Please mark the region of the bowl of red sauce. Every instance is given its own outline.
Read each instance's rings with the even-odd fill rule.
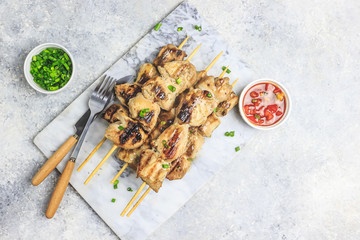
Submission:
[[[267,79],[260,79],[250,83],[250,84],[245,87],[240,96],[239,103],[240,112],[242,117],[247,124],[257,129],[266,130],[274,129],[284,123],[290,114],[291,104],[289,93],[283,85],[275,80]]]

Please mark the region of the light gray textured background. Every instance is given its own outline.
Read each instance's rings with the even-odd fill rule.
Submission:
[[[256,77],[271,77],[284,83],[291,91],[293,103],[293,112],[288,122],[277,130],[261,133],[259,137],[242,150],[242,156],[222,171],[175,215],[152,235],[151,239],[360,239],[360,193],[359,130],[360,108],[359,103],[360,1],[328,1],[324,0],[284,1],[229,0],[225,1],[190,1],[205,19],[216,27],[223,37],[254,70]],[[0,144],[2,155],[0,162],[0,239],[118,239],[115,235],[89,207],[72,188],[68,189],[56,216],[51,220],[45,219],[44,214],[51,192],[59,176],[58,172],[53,172],[48,179],[38,187],[31,186],[30,180],[45,159],[32,143],[33,137],[43,128],[95,79],[134,44],[150,29],[173,9],[181,1],[70,1],[65,3],[61,1],[0,1]],[[32,90],[23,77],[23,62],[28,52],[42,42],[55,42],[65,45],[75,57],[78,71],[69,89],[53,96],[43,95]]]

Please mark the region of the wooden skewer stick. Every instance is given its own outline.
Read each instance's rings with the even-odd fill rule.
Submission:
[[[130,216],[133,212],[140,204],[146,196],[151,190],[151,189],[149,186],[148,188],[136,203],[131,209],[126,216],[129,217],[130,217]]]
[[[233,88],[236,83],[239,79],[238,77],[232,84],[231,87]]]
[[[229,67],[229,64],[220,75],[218,78],[220,79],[221,78],[224,76]]]
[[[110,150],[97,166],[89,176],[84,183],[86,185],[92,178],[100,168],[106,161],[111,155],[118,147],[119,146],[114,145],[113,146]]]
[[[208,66],[205,70],[205,73],[207,73],[216,62],[220,57],[223,53],[223,51],[221,51],[214,59]]]
[[[178,49],[181,49],[187,41],[188,40],[190,36],[187,36],[179,46]]]
[[[91,158],[102,145],[106,140],[105,136],[99,143],[88,156],[84,161],[79,167],[77,170],[78,171],[80,171]]]
[[[194,50],[185,61],[188,61],[189,62],[193,56],[194,56],[201,46],[201,42],[198,47],[195,49]]]
[[[132,204],[136,199],[146,185],[146,184],[144,181],[133,197],[127,205],[121,214],[122,218],[123,217]]]
[[[111,184],[114,184],[115,180],[120,177],[120,176],[128,166],[128,163],[125,163],[125,164],[121,169],[111,181]]]

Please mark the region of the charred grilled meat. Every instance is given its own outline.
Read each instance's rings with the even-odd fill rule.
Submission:
[[[138,93],[135,97],[130,99],[128,103],[129,113],[130,111],[130,117],[139,121],[147,132],[150,132],[156,125],[158,117],[160,113],[160,107],[152,101],[145,98],[144,97],[142,93]]]
[[[199,128],[191,127],[189,130],[189,138],[187,144],[187,149],[184,155],[188,158],[193,159],[195,158],[197,154],[200,150],[205,141],[204,137],[202,135],[198,129]]]
[[[215,113],[212,113],[207,119],[204,124],[202,124],[199,128],[200,131],[203,136],[207,137],[211,137],[212,132],[219,126],[221,122],[220,120]]]
[[[144,143],[148,136],[142,128],[140,123],[128,117],[123,117],[116,122],[109,125],[105,132],[105,137],[121,148],[128,149],[135,149],[140,147]]]
[[[139,162],[140,157],[143,150],[150,149],[151,147],[148,140],[139,148],[135,149],[131,149],[129,150],[120,148],[117,154],[117,157],[121,160],[129,164],[129,165],[132,169],[137,170],[137,166]]]
[[[171,164],[171,169],[169,173],[166,177],[167,179],[171,180],[175,180],[182,179],[190,168],[192,163],[186,156],[182,156],[177,159]]]
[[[182,60],[187,56],[185,52],[179,49],[175,46],[171,44],[168,44],[161,49],[156,59],[153,61],[154,65],[159,66],[161,66],[168,62]]]
[[[178,94],[177,91],[178,91],[174,83],[168,78],[163,78],[158,76],[154,78],[149,80],[143,85],[142,90],[144,97],[155,102],[163,109],[167,111],[169,111],[172,107]]]
[[[173,110],[167,111],[162,110],[158,118],[158,122],[156,127],[153,130],[150,135],[151,140],[152,139],[155,139],[167,128],[171,125],[173,124],[175,116],[175,109],[171,109]]]
[[[180,124],[188,124],[191,126],[199,126],[204,123],[209,115],[213,112],[217,105],[216,99],[212,96],[212,93],[206,90],[197,89],[193,89],[181,99],[179,106],[177,107],[176,116],[177,117],[176,121]]]
[[[228,99],[218,104],[216,115],[219,117],[222,117],[226,115],[238,102],[239,101],[239,97],[233,92],[232,91]]]
[[[219,102],[221,102],[227,100],[232,92],[232,88],[230,84],[229,83],[229,78],[225,77],[226,78],[215,78],[212,76],[208,76],[204,77],[197,83],[196,88],[197,88],[209,91],[214,94],[215,99]]]
[[[150,79],[155,77],[159,75],[156,68],[153,64],[149,63],[145,63],[140,67],[139,72],[137,78],[135,82],[136,84],[141,85],[145,83]]]
[[[135,84],[123,83],[125,84],[120,84],[115,86],[114,88],[116,96],[122,104],[127,106],[128,104],[129,100],[137,95],[137,93],[141,92],[141,88],[139,85]]]
[[[167,176],[168,180],[173,180],[182,179],[190,168],[193,159],[194,159],[201,148],[205,141],[204,137],[201,134],[197,128],[193,127],[192,126],[189,130],[189,138],[187,144],[187,149],[185,153],[180,157],[175,160],[171,163],[171,168],[170,172]]]
[[[183,125],[173,124],[164,131],[160,135],[157,139],[153,141],[153,145],[155,150],[160,153],[159,157],[170,163],[171,162],[179,157],[186,151],[189,134],[189,125]]]
[[[194,65],[189,62],[185,61],[171,61],[173,62],[168,62],[166,63],[162,66],[158,66],[158,69],[161,75],[166,78],[171,78],[173,82],[173,84],[175,84],[178,89],[178,94],[182,92],[188,88],[193,86],[196,82],[197,78],[197,73]]]
[[[128,116],[128,111],[126,108],[119,104],[113,104],[105,110],[106,111],[102,114],[102,118],[110,123],[113,123],[120,120],[123,115]]]
[[[162,185],[162,183],[165,178],[169,172],[170,170],[169,165],[170,164],[160,158],[158,153],[150,149],[149,149],[142,151],[139,163],[137,170],[137,177],[139,177],[145,182],[156,192],[158,192],[158,191]]]

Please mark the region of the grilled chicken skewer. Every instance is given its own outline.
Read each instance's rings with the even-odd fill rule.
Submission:
[[[204,142],[202,135],[210,137],[212,132],[220,123],[220,121],[217,116],[217,110],[216,113],[212,113],[207,119],[205,123],[199,129],[201,140],[196,140],[196,137],[193,141],[189,141],[190,145],[189,149],[193,151],[193,154],[188,155],[188,151],[176,161],[170,172],[166,177],[170,180],[181,179],[185,175],[191,164],[192,163],[188,160],[193,158],[197,153],[201,147]],[[223,110],[219,116],[225,116],[229,110],[237,104],[238,98],[232,90],[232,86],[233,87],[237,80],[231,85],[230,90],[230,94],[226,91],[220,89],[224,86],[220,86],[226,82],[228,86],[228,80],[220,81],[224,75],[228,67],[227,67],[215,82],[217,89],[209,89],[215,92],[215,97],[218,97],[218,101],[221,101],[218,108],[223,108]],[[138,201],[128,213],[127,216],[129,217],[132,213],[139,205],[141,202],[150,191],[152,189],[156,191],[157,189],[152,186],[146,181],[150,186],[140,198]],[[213,126],[212,122],[215,118],[216,122],[215,126]],[[206,86],[212,86],[208,80]],[[201,87],[201,82],[195,87]],[[191,136],[197,136],[194,132]],[[227,102],[227,108],[221,107],[226,105]],[[226,96],[221,98],[221,94]],[[227,99],[226,95],[230,95]],[[204,82],[206,83],[206,79]],[[194,152],[194,148],[196,149]]]
[[[140,67],[138,76],[136,80],[136,85],[126,84],[122,84],[119,86],[126,86],[118,89],[119,95],[124,97],[119,97],[119,99],[123,105],[127,105],[129,100],[141,91],[139,85],[141,85],[151,78],[159,75],[154,65],[150,63],[145,63]],[[179,46],[176,51],[174,50],[176,47],[170,44],[162,48],[154,62],[159,63],[165,63],[172,60],[182,60],[186,57],[186,53],[181,50],[189,38],[188,35]],[[79,167],[76,171],[80,171],[84,166],[101,146],[106,140],[105,136]]]
[[[168,45],[166,50],[163,48],[160,52],[158,57],[154,61],[155,64],[158,65],[158,69],[162,76],[163,77],[158,76],[146,82],[143,86],[143,95],[149,99],[155,100],[159,96],[160,100],[169,99],[166,103],[158,103],[163,109],[168,110],[173,104],[178,94],[185,90],[188,87],[194,84],[196,80],[196,69],[192,64],[181,61],[170,61],[164,62],[163,59],[166,59],[169,55],[165,56],[166,51],[177,52],[175,53],[178,57],[180,50],[174,46],[170,46]],[[173,93],[176,91],[176,87],[175,87],[170,84],[175,84],[171,79],[177,77],[176,84],[179,85],[178,93],[172,94],[167,95],[164,93],[167,89],[163,86],[168,84],[168,89]],[[115,181],[128,166],[127,162],[119,172],[112,180],[111,183],[115,182]],[[189,62],[201,46],[201,43],[189,56],[186,61]],[[133,109],[130,106],[132,99],[128,100],[129,105],[129,109]],[[155,97],[150,93],[150,89],[156,94]],[[190,80],[186,81],[180,82],[180,78]],[[120,95],[120,101],[125,98],[119,94],[117,94],[118,97]],[[190,74],[184,70],[190,68]],[[177,59],[175,57],[171,57],[171,60]],[[181,87],[182,84],[185,87]],[[136,115],[132,116],[136,118]],[[162,85],[162,90],[160,90]],[[172,90],[173,87],[175,90]],[[125,102],[124,100],[121,102]],[[143,105],[139,105],[143,107]]]
[[[181,179],[185,174],[191,163],[189,162],[187,154],[179,156],[185,152],[181,143],[176,146],[172,146],[173,136],[167,141],[161,137],[169,131],[176,135],[176,129],[175,131],[168,127],[159,137],[154,144],[156,151],[150,149],[142,152],[142,154],[137,171],[137,175],[141,177],[144,182],[125,208],[121,214],[123,217],[127,211],[147,183],[149,187],[144,194],[127,215],[128,217],[146,196],[150,190],[150,188],[157,192],[161,186],[163,180],[168,176],[169,180]],[[182,124],[198,126],[205,121],[207,116],[213,111],[217,105],[217,102],[213,100],[208,103],[212,97],[212,93],[206,90],[196,89],[192,90],[182,99],[177,111],[177,120]],[[177,160],[172,170],[172,174],[169,174],[168,168],[164,160],[157,160],[160,159],[174,160],[168,156],[162,156],[155,152],[168,153],[173,153]],[[194,141],[192,145],[190,141],[190,149],[194,149],[196,142],[200,143],[197,149],[192,156],[195,156],[197,152],[201,147],[204,141],[203,137],[199,134],[200,141]],[[193,115],[198,117],[194,121],[190,121],[194,108],[198,113]],[[207,68],[201,75],[205,78],[207,71],[211,68]],[[208,66],[212,66],[218,59],[221,54]],[[160,141],[164,147],[157,150]],[[227,67],[220,76],[221,78],[226,73]],[[178,155],[171,150],[176,148]],[[205,115],[205,119],[202,118],[198,119],[199,117]],[[173,124],[173,128],[177,129],[177,126]],[[146,170],[151,168],[151,173]],[[180,137],[177,141],[182,142]],[[183,132],[183,129],[179,130],[178,132]],[[204,113],[202,109],[207,109]],[[182,138],[187,140],[186,136]],[[156,178],[151,178],[156,175]]]
[[[119,147],[130,149],[137,148],[143,144],[143,142],[147,137],[145,133],[136,121],[131,120],[131,118],[123,117],[120,125],[117,123],[110,124],[105,135],[105,137],[113,141],[114,145],[108,153],[102,160],[86,180],[83,184],[87,184],[114,151]],[[125,98],[119,98],[125,100],[121,102],[127,103],[129,107],[131,116],[139,118],[138,120],[146,130],[151,131],[151,129],[156,124],[156,120],[159,113],[160,112],[159,107],[148,99],[145,99],[141,93],[137,92],[137,88],[133,87],[134,91],[130,91],[131,94],[127,94]],[[157,59],[153,60],[160,64],[166,64],[169,59],[185,58],[186,54],[179,49],[174,51],[175,46],[171,45],[162,48]],[[149,108],[141,109],[140,113],[134,109],[144,105],[144,102]],[[199,47],[198,47],[190,54],[191,58],[198,51]],[[132,145],[128,144],[129,138],[132,139]],[[136,97],[130,99],[128,96],[133,96],[136,92]],[[148,72],[152,74],[151,68]],[[124,171],[127,166],[121,170]],[[150,108],[154,108],[150,112]],[[184,42],[180,45],[184,45],[185,39]],[[175,52],[175,55],[170,53]]]

